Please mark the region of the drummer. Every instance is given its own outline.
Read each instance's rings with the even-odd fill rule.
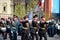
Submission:
[[[36,38],[36,40],[38,40],[38,16],[36,14],[34,17],[33,15],[32,26],[31,32],[32,40],[34,40],[34,35]]]
[[[29,24],[27,16],[25,16],[23,21],[22,24],[23,28],[22,26],[22,35],[21,40],[29,40]]]

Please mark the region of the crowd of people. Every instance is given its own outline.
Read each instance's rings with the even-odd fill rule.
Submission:
[[[2,35],[3,39],[7,39],[7,33],[9,36],[10,40],[17,40],[17,36],[20,35],[21,36],[21,40],[34,40],[35,37],[36,39],[37,40],[42,40],[42,37],[44,37],[44,40],[47,40],[47,35],[50,37],[54,37],[54,36],[56,33],[59,37],[60,35],[60,20],[59,18],[57,22],[54,18],[51,18],[47,21],[46,22],[45,16],[41,16],[41,18],[40,18],[36,15],[34,15],[32,19],[28,19],[28,17],[26,15],[25,17],[21,19],[18,17],[14,15],[13,18],[10,18],[10,17],[7,19],[1,18],[0,21],[0,32]]]

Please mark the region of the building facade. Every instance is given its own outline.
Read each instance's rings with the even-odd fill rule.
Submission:
[[[4,18],[11,17],[12,17],[13,13],[13,5],[12,0],[0,0],[0,17]]]

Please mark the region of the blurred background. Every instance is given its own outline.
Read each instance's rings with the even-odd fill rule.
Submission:
[[[47,20],[51,17],[57,17],[55,18],[59,17],[60,13],[60,9],[59,5],[60,7],[59,3],[60,5],[60,0],[0,0],[0,17],[6,18],[9,17],[13,17],[13,15],[15,15],[21,18],[22,18],[26,15],[28,14],[32,19],[33,14],[39,14],[39,16],[44,15],[45,15]],[[39,3],[39,7],[37,6]],[[47,19],[47,17],[48,17],[48,18]]]

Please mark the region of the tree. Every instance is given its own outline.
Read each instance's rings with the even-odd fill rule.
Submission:
[[[35,0],[28,0],[30,1],[27,5],[27,9],[25,9],[25,4],[23,3],[19,3],[17,4],[16,2],[15,8],[14,15],[16,15],[22,18],[23,17],[25,16],[27,12],[31,10],[32,7],[34,11],[35,8],[37,3],[37,1]]]
[[[17,5],[16,3],[15,8],[14,15],[21,17],[21,18],[25,16],[26,14],[25,13],[25,9],[24,4],[20,3]]]

